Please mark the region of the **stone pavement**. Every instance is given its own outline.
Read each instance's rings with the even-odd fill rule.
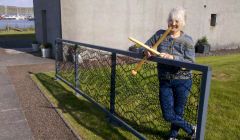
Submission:
[[[28,72],[30,72],[29,68],[35,71],[40,71],[42,68],[46,70],[48,69],[54,70],[54,61],[51,59],[46,59],[39,57],[34,56],[33,53],[25,53],[27,52],[31,52],[31,48],[17,49],[8,49],[0,48],[0,140],[8,140],[8,139],[12,140],[45,139],[77,139],[66,125],[49,103],[43,96],[39,90],[33,82],[32,82]]]
[[[24,54],[20,51],[8,50],[9,51],[8,53],[6,49],[1,49],[0,58],[0,125],[0,139],[23,139],[21,140],[29,139],[33,139],[33,137],[31,131],[29,127],[26,119],[21,109],[20,105],[14,86],[11,82],[9,74],[7,70],[7,66],[14,65],[18,65],[25,64],[29,63],[29,58],[24,58],[26,57],[18,56]],[[37,62],[31,59],[30,58],[31,63]],[[20,54],[18,55],[12,55],[14,54]]]
[[[28,125],[23,113],[22,113],[18,98],[15,92],[14,85],[11,84],[9,75],[8,74],[6,67],[1,65],[0,67],[0,125],[0,139],[18,139],[22,140],[27,139],[31,139],[32,137],[31,131]],[[0,63],[1,64],[1,60]]]

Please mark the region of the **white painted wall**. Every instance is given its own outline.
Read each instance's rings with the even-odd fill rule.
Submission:
[[[75,41],[88,43],[126,50],[132,44],[128,39],[129,35],[144,42],[154,34],[158,30],[161,28],[166,29],[167,25],[166,21],[170,10],[175,7],[182,6],[187,9],[187,24],[184,30],[186,33],[193,37],[194,41],[206,35],[213,49],[215,49],[240,47],[240,38],[237,36],[240,31],[239,25],[240,19],[240,0],[179,0],[119,0],[50,0],[52,1],[44,0],[34,0],[35,12],[35,18],[39,17],[39,11],[44,8],[48,10],[48,36],[49,41],[54,42],[56,37],[61,37],[61,26],[62,28],[62,38]],[[211,14],[217,14],[217,24],[214,28],[210,26],[210,22]],[[36,23],[37,38],[41,39],[41,22],[39,18]],[[61,3],[61,9],[60,11],[59,2]]]

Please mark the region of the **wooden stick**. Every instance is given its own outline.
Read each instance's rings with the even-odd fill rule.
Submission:
[[[162,57],[161,53],[156,50],[152,48],[151,48],[143,43],[131,37],[129,37],[129,41],[130,40],[135,43],[142,46],[143,47],[154,54],[158,55],[158,56]]]
[[[156,50],[157,48],[160,44],[166,37],[170,32],[172,28],[170,26],[159,39],[154,45],[152,48],[152,49]],[[145,56],[138,64],[137,62],[137,66],[132,70],[132,75],[136,76],[134,75],[136,75],[138,70],[140,70],[142,66],[145,62],[146,60],[147,62],[147,57]],[[139,43],[138,45],[140,45]]]

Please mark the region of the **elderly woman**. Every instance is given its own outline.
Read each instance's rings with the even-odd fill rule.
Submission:
[[[192,85],[191,75],[191,71],[181,68],[168,65],[160,64],[159,62],[158,67],[158,76],[160,85],[159,94],[160,103],[162,111],[163,116],[165,120],[171,123],[171,128],[169,138],[170,140],[174,140],[178,136],[178,132],[180,128],[184,130],[187,134],[191,136],[194,140],[196,136],[196,127],[187,122],[183,117],[185,105]],[[185,25],[185,10],[182,8],[175,8],[170,11],[168,19],[168,27],[171,27],[172,29],[169,35],[165,39],[158,47],[157,49],[161,54],[163,58],[193,63],[195,60],[195,54],[194,45],[191,37],[184,33],[182,30]],[[156,43],[158,39],[162,36],[165,30],[158,30],[146,43],[147,45],[152,46]],[[145,55],[150,58],[152,54],[149,51],[145,50]]]

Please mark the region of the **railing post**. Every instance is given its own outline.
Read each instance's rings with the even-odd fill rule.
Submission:
[[[58,55],[59,51],[58,53],[59,49],[59,44],[57,40],[55,40],[55,48],[56,46],[55,50],[56,48],[55,55],[55,77],[57,81],[57,76],[56,75],[58,74],[59,70],[59,61],[58,63],[59,59],[59,53]]]
[[[75,75],[74,73],[75,77],[74,75],[75,79],[75,89],[79,89],[80,84],[79,83],[79,79],[78,74],[79,76],[78,69],[79,67],[78,62],[77,47],[77,45],[75,45],[74,48],[74,69]],[[77,96],[80,94],[76,91],[75,90],[75,95]]]
[[[196,138],[198,140],[204,140],[205,127],[206,123],[207,115],[208,102],[209,94],[210,90],[211,76],[212,73],[210,68],[208,68],[208,70],[203,72],[203,74],[201,82],[200,101],[198,111],[197,133]]]
[[[115,114],[115,88],[116,80],[115,82],[116,74],[116,53],[112,53],[111,58],[111,78],[110,93],[110,112],[111,114]]]

